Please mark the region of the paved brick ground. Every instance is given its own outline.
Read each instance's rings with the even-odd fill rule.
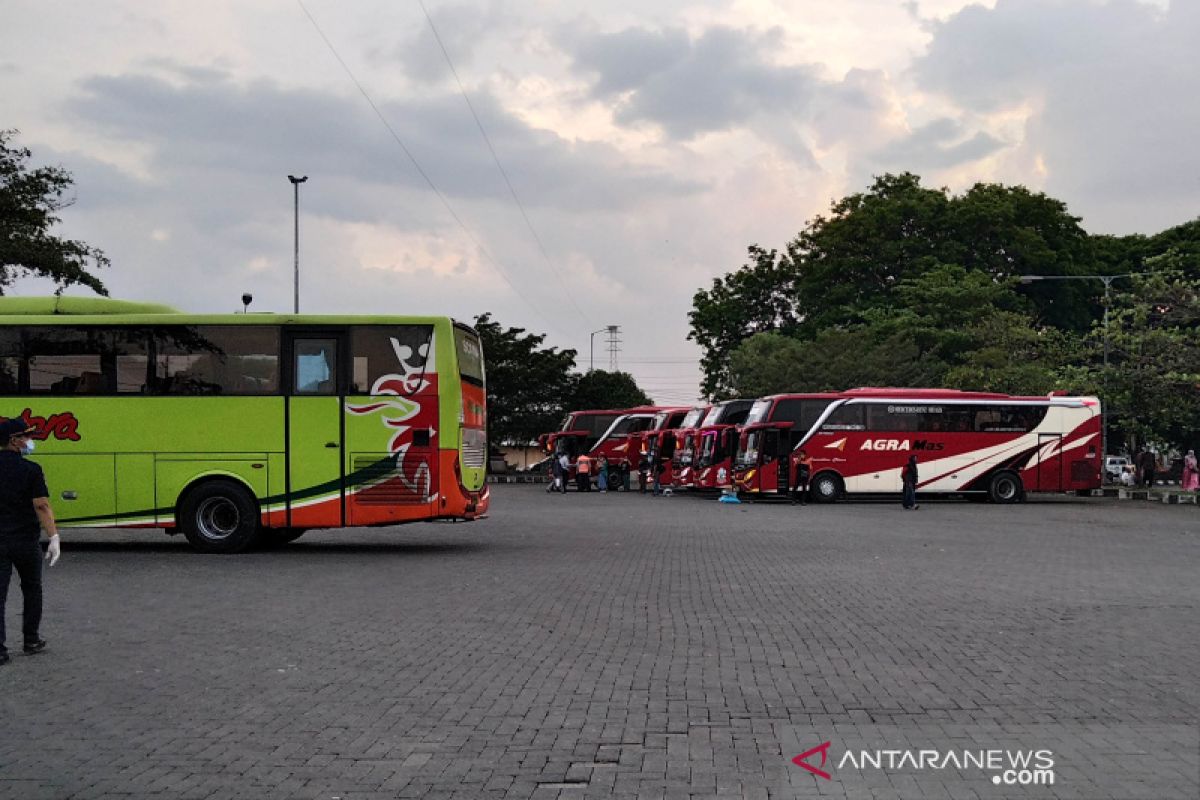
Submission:
[[[63,561],[48,576],[47,653],[0,667],[0,798],[315,798],[788,797],[792,766],[785,732],[797,726],[822,729],[848,725],[1109,723],[1126,725],[1195,724],[1200,712],[1200,515],[1194,507],[1155,507],[1075,499],[1007,507],[965,503],[926,504],[916,513],[892,505],[726,506],[692,497],[547,495],[537,486],[495,486],[494,516],[483,523],[312,533],[285,550],[226,557],[192,555],[185,543],[153,533],[65,533]],[[15,585],[9,607],[10,632],[17,628]],[[1176,784],[1186,790],[1193,778],[1184,767]]]

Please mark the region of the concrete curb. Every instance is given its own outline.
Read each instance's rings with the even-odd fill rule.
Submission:
[[[1107,497],[1122,500],[1131,500],[1153,502],[1160,502],[1166,504],[1193,505],[1200,505],[1197,493],[1178,490],[1156,490],[1138,489],[1123,487],[1108,487],[1098,490],[1093,490],[1090,494],[1094,497]]]

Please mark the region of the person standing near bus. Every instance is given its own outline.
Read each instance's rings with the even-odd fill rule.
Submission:
[[[812,467],[812,460],[803,449],[798,452],[795,470],[796,479],[791,502],[796,503],[797,495],[802,505],[807,505],[808,491]]]
[[[591,486],[592,459],[584,453],[577,458],[575,466],[576,467],[577,489],[581,492],[590,492]]]
[[[1189,449],[1184,457],[1181,479],[1181,487],[1183,491],[1197,491],[1200,487],[1200,471],[1198,462],[1194,451]]]
[[[1148,489],[1153,487],[1157,463],[1157,459],[1155,453],[1148,448],[1144,448],[1138,455],[1135,462],[1138,470],[1141,483]]]
[[[918,479],[917,454],[912,454],[903,468],[902,473],[903,492],[902,505],[905,509],[919,509],[916,496],[916,490]]]
[[[607,493],[608,473],[608,463],[607,459],[604,455],[600,455],[597,460],[597,475],[596,477],[598,490],[602,493]]]
[[[23,599],[23,622],[22,629],[25,654],[37,654],[46,648],[46,641],[40,637],[43,600],[42,577],[42,556],[39,543],[40,531],[44,529],[50,538],[46,558],[53,567],[60,556],[60,542],[43,472],[39,465],[23,458],[33,450],[33,428],[20,419],[9,419],[0,424],[0,666],[10,661],[6,647],[5,608],[11,574],[14,567],[19,577]]]

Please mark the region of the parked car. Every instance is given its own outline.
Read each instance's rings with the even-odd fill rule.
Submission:
[[[1104,460],[1104,471],[1106,481],[1113,482],[1119,481],[1120,477],[1127,467],[1132,469],[1133,465],[1127,457],[1123,456],[1107,455]]]

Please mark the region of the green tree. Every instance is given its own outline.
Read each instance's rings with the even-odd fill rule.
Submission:
[[[1066,387],[1099,395],[1108,408],[1110,441],[1125,441],[1131,450],[1136,444],[1148,441],[1195,448],[1200,427],[1200,276],[1194,275],[1194,261],[1175,249],[1146,260],[1147,273],[1133,277],[1127,290],[1113,293],[1107,330],[1109,356],[1107,369],[1102,365],[1106,331],[1102,320],[1096,322],[1088,338],[1088,364],[1063,366],[1060,380]]]
[[[476,317],[475,328],[480,335],[486,364],[489,438],[492,447],[507,443],[522,444],[532,441],[539,435],[556,428],[560,422],[575,388],[576,378],[571,372],[575,365],[576,351],[541,346],[546,336],[526,333],[525,329],[504,327],[492,320],[490,312]]]
[[[867,191],[853,194],[833,204],[828,214],[813,218],[782,253],[754,246],[749,263],[694,295],[690,337],[703,347],[704,394],[714,398],[731,394],[730,355],[753,334],[774,331],[812,342],[829,330],[851,330],[904,303],[898,293],[928,273],[953,265],[992,284],[1003,285],[1019,274],[1081,274],[1102,268],[1111,273],[1121,272],[1139,243],[1113,240],[1098,248],[1061,201],[1022,188],[980,183],[957,197],[945,190],[922,187],[918,176],[907,173],[878,177]],[[1084,333],[1101,309],[1099,291],[1087,282],[1042,282],[1018,294],[1005,289],[1006,310],[1028,310],[1038,324]],[[1100,254],[1109,261],[1096,263]]]
[[[980,271],[969,271],[958,265],[938,264],[922,274],[899,281],[887,306],[864,310],[860,324],[823,331],[810,341],[776,334],[754,336],[736,350],[730,360],[734,388],[742,394],[755,395],[786,391],[838,390],[858,386],[934,386],[1019,393],[1043,393],[1055,387],[1056,370],[1062,363],[1070,339],[1057,329],[1036,325],[1014,289],[1014,280],[998,281]]]
[[[108,295],[104,284],[87,269],[109,266],[109,261],[102,251],[81,241],[64,239],[50,234],[51,229],[61,221],[56,213],[72,203],[66,193],[73,184],[73,177],[61,167],[29,168],[30,150],[9,145],[17,131],[0,131],[0,294],[20,276],[33,275],[52,279],[60,290],[72,285],[83,285],[102,295]]]
[[[578,377],[568,404],[570,410],[604,409],[609,408],[626,408],[652,404],[652,400],[637,385],[635,380],[629,373],[592,370]]]
[[[777,331],[792,332],[797,324],[795,305],[795,274],[792,262],[777,253],[752,245],[748,248],[749,262],[740,269],[721,278],[714,279],[710,290],[698,290],[693,298],[693,310],[689,312],[690,330],[688,338],[697,342],[706,351],[700,363],[703,370],[702,393],[715,400],[733,396],[727,359],[743,340],[757,333]]]

